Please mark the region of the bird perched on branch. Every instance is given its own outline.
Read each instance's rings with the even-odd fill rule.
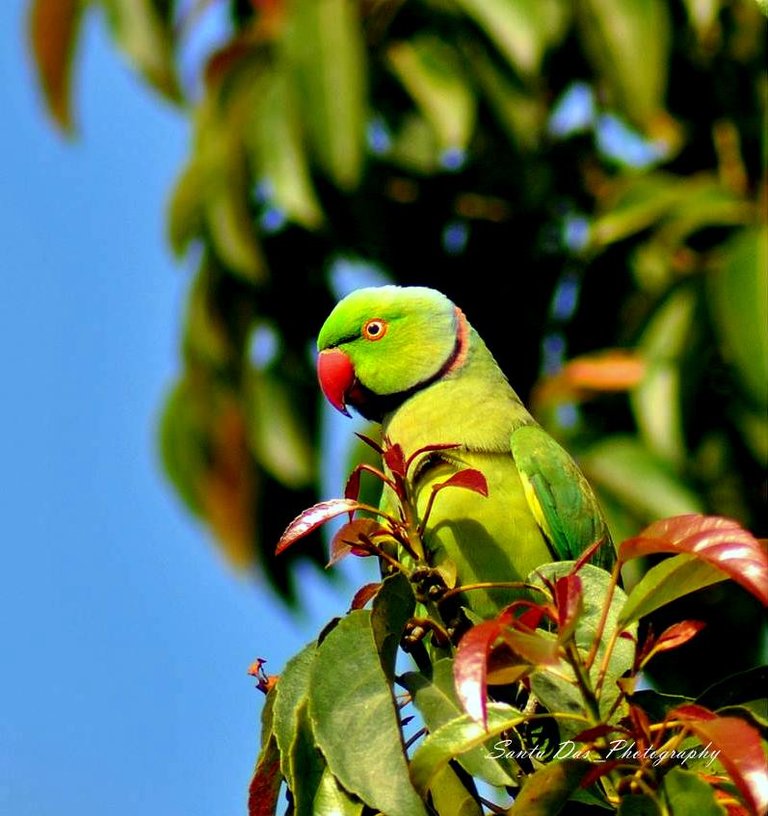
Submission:
[[[469,490],[444,490],[435,502],[422,538],[429,564],[455,572],[461,585],[524,580],[535,568],[552,561],[576,559],[595,541],[602,541],[592,562],[609,569],[615,558],[614,546],[594,493],[573,459],[533,418],[510,385],[486,345],[459,308],[440,292],[424,287],[381,286],[356,290],[336,305],[323,326],[318,337],[318,375],[322,391],[333,406],[346,415],[350,406],[367,419],[381,422],[383,435],[401,446],[406,457],[427,446],[456,446],[424,453],[414,469],[414,490],[417,508],[422,513],[434,486],[467,467],[481,471],[487,482],[487,498]],[[482,617],[494,613],[509,595],[498,590],[472,592],[469,606]]]

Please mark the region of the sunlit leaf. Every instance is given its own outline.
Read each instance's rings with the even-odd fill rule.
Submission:
[[[161,16],[152,0],[104,0],[118,45],[127,54],[146,80],[167,98],[174,101],[180,101],[181,93],[174,62],[174,52],[173,31]]]
[[[508,618],[503,615],[498,618],[474,626],[465,633],[459,644],[454,662],[454,678],[457,695],[463,709],[473,718],[485,726],[487,722],[487,684],[486,680],[488,657],[493,646],[499,638],[503,629],[508,622]]]
[[[625,561],[641,556],[658,553],[690,554],[721,570],[768,606],[768,553],[758,540],[734,520],[716,516],[703,516],[696,514],[688,514],[655,522],[648,526],[636,537],[622,543],[619,550],[620,558]]]
[[[663,0],[588,0],[577,6],[578,18],[584,47],[608,94],[611,103],[641,127],[648,126],[663,107],[666,89],[670,30],[668,6]]]
[[[483,816],[484,812],[476,797],[466,787],[459,776],[449,764],[440,771],[432,790],[432,806],[438,816]]]
[[[82,0],[33,0],[29,8],[29,35],[39,80],[49,112],[59,127],[66,132],[71,132],[73,128],[71,104],[71,79],[74,54],[78,39],[84,6]]]
[[[626,623],[639,620],[659,608],[683,596],[725,580],[727,576],[724,572],[692,555],[680,554],[667,559],[649,569],[642,578],[631,590],[621,614],[622,621]]]
[[[444,658],[434,663],[432,677],[428,678],[417,672],[408,672],[399,680],[411,695],[417,708],[430,732],[434,731],[462,714],[454,683],[453,661]],[[459,763],[471,776],[480,778],[489,784],[498,786],[514,784],[514,779],[503,758],[489,758],[488,753],[493,749],[493,744],[490,740],[484,745],[468,751],[457,758]]]
[[[558,813],[581,783],[586,773],[592,766],[588,761],[577,759],[565,759],[560,761],[552,761],[527,777],[511,808],[507,812],[508,816],[551,816]]]
[[[487,710],[487,728],[466,714],[453,719],[429,734],[414,754],[411,761],[411,778],[416,789],[422,796],[432,787],[438,773],[453,759],[474,748],[483,745],[489,738],[516,727],[523,721],[524,716],[513,707],[500,703],[489,703]]]
[[[768,808],[768,762],[757,731],[743,720],[735,717],[719,717],[701,706],[687,705],[669,712],[668,719],[682,721],[698,738],[705,745],[711,744],[719,753],[718,759],[728,773],[754,814],[764,813]]]
[[[331,542],[328,566],[335,564],[343,558],[350,554],[365,556],[373,554],[370,544],[375,544],[376,537],[389,532],[373,519],[367,518],[358,518],[344,524],[334,535]]]
[[[305,510],[290,523],[279,540],[276,549],[276,554],[281,553],[298,540],[308,535],[330,520],[344,513],[360,509],[361,505],[357,502],[349,499],[333,499],[318,503]]]
[[[473,131],[475,117],[475,97],[463,74],[463,69],[458,54],[447,44],[431,34],[392,43],[387,52],[388,63],[434,129],[441,147],[445,149],[454,148],[465,150]]]
[[[294,91],[287,75],[287,67],[279,64],[276,69],[266,73],[257,85],[252,112],[245,134],[246,144],[253,150],[259,175],[267,185],[270,202],[294,222],[311,229],[319,227],[323,220],[323,213],[312,183],[300,119],[301,113],[297,106]]]
[[[525,77],[533,75],[538,69],[548,46],[558,39],[564,29],[566,19],[564,5],[544,0],[457,0],[458,5],[481,27],[508,61]]]
[[[381,664],[371,625],[371,614],[364,609],[349,613],[326,636],[318,650],[310,685],[310,712],[317,741],[331,771],[345,789],[370,806],[392,816],[426,816],[426,808],[410,783],[397,714],[391,688]],[[371,773],[372,768],[385,768],[387,773]]]
[[[326,173],[339,188],[348,191],[356,187],[362,173],[365,123],[366,69],[365,49],[359,17],[358,4],[349,0],[297,0],[288,6],[282,43],[297,93],[297,103],[303,114],[308,136],[316,159]]]

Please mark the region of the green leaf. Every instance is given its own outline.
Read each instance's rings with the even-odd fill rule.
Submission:
[[[364,44],[357,3],[350,0],[297,0],[287,7],[283,42],[286,57],[296,89],[299,108],[303,113],[307,132],[315,157],[327,175],[344,191],[354,190],[360,179],[363,166],[367,70]]]
[[[440,727],[462,715],[462,711],[455,693],[452,661],[446,658],[438,661],[433,665],[433,675],[430,680],[420,673],[410,672],[402,676],[399,680],[412,696],[415,706],[421,715],[427,728],[431,732],[437,731]],[[506,761],[487,757],[494,747],[490,741],[484,745],[468,751],[456,759],[471,776],[479,778],[491,785],[499,786],[516,784],[514,776],[505,767]]]
[[[716,801],[715,788],[695,773],[678,768],[672,768],[664,777],[661,793],[672,816],[725,816],[726,812],[725,808]]]
[[[206,185],[204,171],[199,162],[192,160],[184,168],[177,179],[167,206],[166,229],[168,239],[172,249],[177,257],[183,257],[193,240],[201,238],[204,230],[204,202]]]
[[[717,710],[726,706],[732,706],[760,701],[763,707],[768,706],[766,699],[766,690],[768,686],[768,666],[759,666],[737,674],[729,676],[707,688],[696,700],[696,703],[712,710]]]
[[[363,809],[363,803],[353,797],[342,788],[330,770],[326,767],[319,782],[313,806],[312,816],[360,816]]]
[[[621,620],[625,623],[639,620],[659,608],[683,596],[726,579],[726,575],[715,567],[687,554],[681,554],[667,559],[649,569],[640,581],[633,587],[621,612]]]
[[[414,754],[411,763],[411,778],[416,789],[423,796],[435,783],[437,776],[448,764],[451,760],[471,750],[483,745],[488,739],[517,726],[524,721],[524,716],[511,706],[499,703],[492,703],[488,705],[488,724],[487,729],[466,714],[456,717],[429,734]]]
[[[316,643],[312,642],[306,646],[287,663],[278,680],[275,690],[274,719],[274,729],[280,753],[282,773],[291,789],[295,788],[297,781],[297,770],[295,766],[294,746],[298,739],[301,726],[300,719],[302,705],[307,699],[311,673],[317,651]]]
[[[661,816],[661,809],[656,799],[648,795],[630,795],[621,797],[620,805],[617,812],[618,816]]]
[[[71,81],[74,56],[80,33],[84,3],[80,0],[32,0],[29,7],[28,34],[39,82],[43,92],[48,111],[58,126],[65,132],[70,132],[74,129],[71,105]]]
[[[692,512],[702,512],[703,508],[700,499],[694,491],[684,484],[667,464],[644,447],[640,441],[628,435],[617,435],[607,438],[580,454],[579,461],[588,478],[604,490],[619,500],[640,517],[649,520]]]
[[[611,580],[609,573],[591,564],[584,564],[578,573],[582,583],[583,608],[576,621],[574,639],[579,652],[585,661],[592,650],[604,615],[604,607]],[[586,710],[579,691],[575,688],[571,667],[562,664],[554,670],[543,667],[532,675],[531,684],[534,692],[551,712],[585,714]],[[612,709],[620,693],[615,681],[634,665],[635,645],[633,638],[618,637],[615,641],[606,667],[599,699],[599,710],[605,716]],[[619,618],[627,597],[620,587],[615,586],[600,640],[589,673],[594,687],[602,670],[607,647],[618,630],[625,630],[633,636],[633,628]],[[543,586],[543,577],[554,583],[573,569],[573,562],[559,562],[544,565],[527,579],[532,583]],[[561,736],[568,737],[583,729],[584,725],[577,721],[559,721]],[[616,720],[620,715],[615,712],[612,720]]]
[[[484,812],[476,797],[468,790],[452,767],[448,764],[439,772],[431,793],[432,805],[438,816],[483,816]]]
[[[587,771],[593,766],[588,761],[576,759],[567,759],[561,761],[551,762],[527,778],[512,806],[507,812],[508,816],[556,816],[579,786]]]
[[[768,297],[768,232],[763,226],[742,230],[724,247],[721,265],[709,277],[709,298],[725,355],[734,366],[745,392],[756,408],[761,409],[764,415],[768,406]]]
[[[538,71],[546,49],[563,34],[567,18],[563,4],[546,0],[456,0],[458,6],[483,29],[509,63],[524,77],[533,77]]]
[[[245,138],[247,147],[252,151],[259,174],[268,184],[270,201],[286,215],[288,219],[309,229],[317,229],[323,221],[323,213],[312,183],[305,147],[300,112],[287,72],[287,66],[279,63],[275,69],[266,72],[258,84],[258,93],[254,94],[251,117],[246,125]]]
[[[411,96],[434,130],[442,150],[451,148],[466,149],[473,131],[476,115],[476,102],[474,94],[467,82],[459,56],[451,46],[432,35],[424,35],[393,43],[386,52],[388,64]]]
[[[576,6],[583,45],[588,57],[609,95],[609,101],[640,127],[646,127],[663,107],[666,88],[670,33],[670,23],[667,4],[662,0],[586,0]]]
[[[412,617],[415,606],[415,600],[411,584],[407,577],[400,572],[386,578],[375,597],[372,605],[371,624],[376,647],[381,660],[382,667],[391,684],[394,680],[395,666],[397,653],[407,621]]]
[[[304,697],[296,713],[296,732],[290,748],[289,763],[292,776],[289,785],[293,798],[295,816],[314,816],[316,796],[323,777],[328,770],[324,759],[316,744],[308,712],[308,700]]]
[[[179,101],[182,97],[174,63],[173,43],[173,31],[164,19],[159,14],[152,0],[101,0],[106,6],[114,35],[120,48],[128,55],[145,79],[167,98],[173,101]]]
[[[768,554],[760,542],[737,522],[729,518],[696,514],[684,514],[679,516],[658,520],[649,525],[636,536],[623,542],[619,548],[619,559],[624,561],[641,556],[660,553],[676,553],[691,554],[716,567],[760,600],[763,606],[768,606]]]
[[[676,289],[655,313],[647,325],[636,347],[647,364],[647,370],[641,382],[630,394],[631,403],[641,437],[649,451],[667,461],[679,470],[683,464],[686,455],[680,389],[681,369],[689,338],[696,304],[695,291],[690,287]]]
[[[357,796],[368,805],[392,816],[426,816],[426,809],[410,783],[401,733],[391,687],[382,667],[371,624],[371,613],[366,610],[357,610],[348,615],[326,636],[318,650],[312,673],[309,693],[311,717],[318,744],[331,771],[345,789]]]
[[[249,443],[256,459],[276,480],[293,489],[307,486],[312,482],[315,472],[312,447],[307,431],[305,418],[299,415],[294,396],[289,389],[275,374],[250,368],[246,373],[245,382]]]
[[[689,698],[673,694],[664,694],[653,689],[643,689],[634,693],[631,697],[632,704],[639,706],[648,716],[651,722],[660,722],[665,719],[668,713],[675,708],[693,701]]]

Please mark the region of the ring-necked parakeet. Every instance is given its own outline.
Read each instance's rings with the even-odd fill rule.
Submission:
[[[589,484],[569,454],[536,423],[506,379],[485,344],[461,311],[446,296],[430,288],[386,286],[355,290],[335,306],[318,335],[318,376],[322,390],[333,406],[345,413],[350,405],[366,418],[381,422],[383,434],[401,446],[406,456],[427,445],[458,444],[457,448],[429,454],[415,470],[417,507],[421,513],[434,485],[460,469],[478,468],[487,479],[488,497],[462,489],[443,490],[435,502],[424,537],[425,548],[434,567],[452,560],[461,585],[480,582],[524,580],[536,567],[551,561],[575,559],[597,539],[605,540],[592,561],[609,568],[615,556],[607,526]],[[467,593],[470,608],[482,616],[495,613],[510,594],[497,591]]]

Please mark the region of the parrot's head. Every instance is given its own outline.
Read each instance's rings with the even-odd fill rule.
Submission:
[[[356,290],[337,304],[322,327],[318,339],[318,377],[323,392],[333,406],[349,416],[347,406],[351,405],[366,418],[380,420],[416,391],[436,381],[461,364],[466,354],[469,329],[462,312],[444,295],[430,288],[416,287],[382,286]]]

